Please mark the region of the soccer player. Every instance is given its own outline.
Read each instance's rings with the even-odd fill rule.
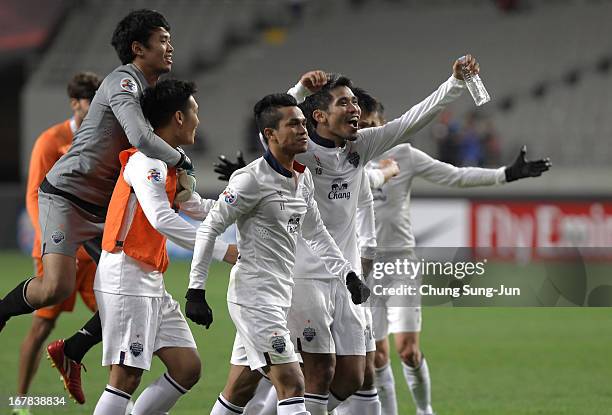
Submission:
[[[515,162],[510,166],[497,169],[486,169],[471,167],[459,168],[439,161],[406,143],[391,149],[366,166],[374,193],[378,249],[382,255],[387,250],[400,248],[414,257],[415,240],[412,233],[409,206],[411,187],[414,178],[419,177],[437,184],[456,187],[488,186],[502,184],[529,177],[537,177],[550,168],[550,159],[526,161],[524,146]],[[421,328],[421,307],[400,306],[397,302],[389,302],[390,298],[375,298],[372,309],[376,342],[376,384],[381,402],[383,414],[398,415],[394,379],[390,365],[388,335],[393,334],[397,351],[402,362],[403,373],[417,409],[417,415],[432,415],[430,375],[427,362],[420,348],[419,335]],[[362,111],[359,128],[379,127],[384,124],[384,106],[364,90],[353,88]],[[379,165],[389,166],[390,159],[399,165],[399,174],[389,180],[382,171],[376,171]]]
[[[96,74],[88,72],[80,72],[73,76],[66,87],[72,112],[72,117],[44,131],[36,140],[31,153],[26,194],[26,208],[34,230],[34,240],[32,254],[36,276],[42,278],[43,272],[41,256],[40,231],[38,220],[38,188],[47,173],[58,159],[65,154],[72,143],[74,134],[81,124],[89,108],[91,100],[100,84],[100,80]],[[42,345],[52,330],[61,311],[73,311],[77,292],[79,292],[84,302],[94,313],[97,309],[93,288],[93,281],[96,265],[82,247],[77,252],[77,268],[75,289],[71,295],[59,305],[39,309],[34,314],[31,327],[22,344],[20,355],[17,394],[21,396],[26,395],[32,380],[36,373],[40,359]],[[30,413],[28,409],[14,409],[14,415]]]
[[[269,150],[261,157],[233,174],[228,185],[198,231],[187,296],[186,315],[196,323],[208,325],[212,322],[212,313],[205,301],[205,288],[213,241],[231,224],[236,222],[240,257],[231,273],[227,299],[229,311],[238,333],[232,358],[234,364],[237,353],[245,357],[245,365],[233,364],[227,384],[212,410],[211,415],[243,413],[243,407],[251,396],[246,396],[240,391],[250,383],[251,391],[257,384],[251,371],[262,369],[273,383],[278,395],[277,411],[278,415],[307,414],[304,399],[304,380],[287,326],[287,314],[292,297],[301,295],[299,291],[293,296],[293,271],[298,235],[302,236],[321,259],[328,272],[342,283],[338,288],[349,292],[353,303],[362,303],[370,294],[344,258],[323,224],[314,197],[315,191],[310,171],[294,161],[295,155],[306,151],[308,144],[306,121],[294,98],[286,94],[273,94],[262,98],[254,108],[256,122]]]
[[[94,286],[103,328],[103,366],[111,365],[109,381],[95,408],[94,415],[122,414],[139,383],[143,370],[149,370],[153,354],[158,356],[169,370],[144,390],[135,403],[131,414],[138,415],[165,414],[199,380],[201,364],[193,337],[178,304],[164,288],[163,275],[168,265],[166,237],[186,249],[193,249],[197,229],[174,212],[179,178],[178,170],[133,148],[120,152],[121,172],[111,198],[102,244],[103,249]],[[164,80],[145,90],[142,100],[143,112],[153,127],[155,133],[173,147],[193,144],[198,123],[198,106],[193,96],[195,92],[195,84],[174,80]],[[213,204],[214,200],[202,200],[194,191],[189,200],[179,205],[182,211],[201,221]],[[221,250],[213,248],[220,259],[225,253],[225,245]]]
[[[307,152],[298,155],[296,159],[314,171],[315,198],[321,207],[322,219],[341,250],[354,267],[359,267],[355,219],[357,199],[363,180],[363,169],[365,164],[396,145],[407,141],[409,137],[429,122],[450,102],[457,98],[465,88],[461,71],[462,62],[456,61],[453,66],[453,74],[435,92],[397,119],[381,127],[359,130],[360,109],[348,78],[340,76],[331,76],[322,89],[305,99],[302,107],[312,129]],[[295,269],[296,287],[303,295],[293,297],[289,318],[289,325],[303,358],[306,383],[306,398],[310,412],[319,415],[330,411],[364,385],[366,324],[363,317],[367,315],[347,302],[342,291],[337,289],[318,259],[306,244],[298,244],[299,254]],[[375,389],[351,408],[353,414],[378,414],[380,409]],[[301,82],[289,91],[301,101],[310,93],[308,85]],[[467,60],[468,71],[478,72],[478,65],[473,57],[468,55]],[[332,293],[332,301],[322,301]]]
[[[75,283],[75,254],[81,244],[95,260],[99,259],[101,238],[108,204],[120,170],[118,154],[132,145],[148,156],[164,161],[170,166],[191,170],[193,166],[187,156],[155,135],[143,117],[139,99],[142,89],[156,83],[159,77],[171,69],[173,48],[170,43],[169,24],[159,12],[144,9],[131,12],[119,22],[113,34],[112,43],[122,63],[105,78],[92,101],[89,112],[75,135],[72,147],[51,169],[41,184],[39,194],[39,210],[44,278],[28,278],[19,284],[0,301],[0,330],[10,317],[28,313],[36,309],[61,302],[73,292]],[[48,353],[61,374],[69,392],[80,404],[85,401],[80,382],[80,362],[85,353],[101,340],[101,325],[98,313],[77,333],[67,341],[59,340],[48,346]]]

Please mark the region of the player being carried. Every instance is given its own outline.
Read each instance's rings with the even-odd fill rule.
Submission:
[[[339,288],[350,293],[353,302],[361,304],[370,294],[344,258],[323,224],[314,197],[315,191],[310,171],[294,161],[296,155],[307,150],[308,142],[306,121],[294,98],[286,94],[273,94],[263,98],[254,107],[256,123],[269,147],[265,155],[233,174],[226,189],[199,229],[191,270],[186,315],[196,323],[208,325],[212,322],[212,314],[205,301],[205,287],[214,239],[236,221],[240,258],[232,269],[227,297],[229,313],[238,331],[228,383],[212,409],[211,415],[242,413],[246,401],[234,383],[250,379],[253,390],[261,374],[250,370],[260,369],[269,376],[278,393],[277,413],[281,415],[296,414],[307,414],[304,401],[304,380],[287,326],[287,315],[293,292],[293,271],[297,239],[301,235],[325,265],[328,273],[340,282]],[[243,356],[243,362],[236,362],[237,355]]]
[[[73,292],[75,284],[75,253],[81,244],[97,262],[100,254],[102,234],[108,204],[120,170],[118,153],[133,146],[148,156],[164,161],[169,165],[189,170],[194,168],[187,156],[155,135],[143,116],[139,100],[142,91],[145,87],[155,84],[160,76],[171,69],[173,48],[170,43],[169,24],[160,13],[144,9],[131,12],[119,22],[113,34],[112,43],[122,63],[105,78],[92,101],[88,114],[76,133],[72,147],[51,169],[40,186],[39,201],[44,279],[27,278],[0,301],[0,330],[10,317],[28,313],[36,309],[61,302]],[[85,400],[80,381],[81,359],[90,348],[101,341],[101,325],[97,312],[79,332],[65,341],[61,340],[51,343],[46,349],[58,369],[71,396],[82,404]]]
[[[549,158],[532,161],[526,161],[524,146],[513,165],[496,169],[469,167],[459,168],[437,160],[406,143],[389,150],[366,166],[374,196],[378,249],[380,257],[408,254],[414,260],[415,239],[412,232],[409,203],[413,178],[419,177],[440,185],[465,188],[469,187],[498,185],[529,177],[538,177],[551,167]],[[393,334],[397,351],[402,363],[403,373],[417,409],[417,415],[432,414],[430,377],[427,362],[420,348],[419,337],[421,329],[421,308],[408,303],[402,304],[401,297],[376,297],[371,300],[376,346],[376,382],[381,402],[383,414],[397,415],[397,408],[394,377],[390,365],[388,335]],[[379,127],[385,124],[383,105],[363,89],[353,88],[362,111],[359,124],[360,128]],[[405,278],[382,279],[393,285],[405,283]],[[394,174],[385,174],[391,166],[399,166],[398,174],[388,180]]]
[[[192,334],[178,304],[165,289],[163,277],[169,263],[166,247],[166,237],[185,249],[193,249],[197,230],[174,211],[180,174],[176,169],[133,148],[120,153],[122,168],[109,205],[109,213],[103,236],[102,251],[94,286],[103,328],[103,366],[111,365],[109,381],[95,408],[94,415],[123,414],[131,396],[138,387],[143,370],[149,370],[153,354],[161,359],[168,371],[146,388],[137,399],[131,413],[137,415],[167,413],[174,405],[199,379],[201,365]],[[194,84],[175,80],[164,80],[146,90],[142,99],[143,112],[153,127],[156,134],[173,147],[193,144],[198,123],[198,106],[193,96],[195,89]],[[180,210],[194,218],[202,221],[215,201],[202,199],[197,193],[184,190],[186,201],[180,204]],[[227,244],[219,243],[214,247],[215,257],[221,259],[226,253]]]

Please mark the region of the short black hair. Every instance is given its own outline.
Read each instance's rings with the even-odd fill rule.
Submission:
[[[355,96],[357,97],[359,106],[362,110],[362,115],[375,113],[384,114],[384,106],[378,99],[374,97],[364,89],[355,86],[352,90]]]
[[[334,88],[343,86],[352,89],[353,87],[352,81],[347,77],[337,73],[327,73],[327,82],[319,91],[314,94],[309,96],[300,106],[311,128],[316,128],[317,124],[313,117],[313,112],[316,110],[320,110],[327,111],[333,99],[333,98],[330,92]]]
[[[188,103],[190,97],[197,92],[195,83],[191,82],[172,79],[167,79],[161,81],[145,90],[141,99],[141,104],[144,116],[148,119],[154,129],[166,125],[177,111],[186,111]]]
[[[120,21],[117,25],[112,36],[111,44],[115,49],[118,56],[123,65],[130,63],[134,60],[135,56],[132,51],[132,42],[137,41],[147,47],[149,38],[153,31],[161,27],[170,32],[170,25],[162,14],[156,11],[147,9],[140,9],[131,12]]]
[[[67,93],[69,98],[80,99],[87,99],[91,101],[100,85],[101,81],[97,74],[90,72],[78,72],[72,77],[67,86]]]
[[[278,111],[280,108],[287,107],[298,106],[297,102],[293,96],[285,93],[276,93],[267,95],[258,101],[255,105],[253,110],[256,124],[259,131],[264,138],[264,140],[267,144],[267,137],[265,137],[264,130],[267,128],[277,129],[282,118],[282,114]]]

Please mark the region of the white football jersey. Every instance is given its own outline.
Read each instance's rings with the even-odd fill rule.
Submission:
[[[487,169],[471,167],[459,168],[435,159],[420,150],[414,148],[409,144],[402,144],[388,151],[374,161],[367,164],[366,169],[372,176],[370,183],[376,182],[376,169],[380,160],[391,158],[398,162],[400,173],[381,186],[372,188],[374,198],[376,230],[378,247],[382,249],[414,247],[416,242],[411,228],[410,211],[410,195],[413,178],[421,177],[430,182],[451,187],[464,187],[487,186],[505,183],[504,167],[496,169]]]
[[[141,152],[137,152],[128,160],[123,173],[123,178],[132,188],[118,240],[124,240],[130,228],[137,206],[141,207],[150,224],[160,233],[173,242],[186,249],[193,250],[195,242],[197,228],[177,214],[170,204],[166,191],[167,165],[163,161],[148,157]],[[113,252],[102,251],[94,283],[94,290],[115,294],[151,297],[164,297],[165,291],[162,273],[151,266],[128,256],[120,249]],[[215,201],[201,198],[195,191],[190,200],[180,205],[181,211],[196,220],[203,220]],[[213,257],[218,260],[222,260],[227,250],[228,244],[220,240],[215,245]],[[152,179],[151,171],[157,172],[157,180]]]
[[[262,304],[289,307],[291,303],[296,246],[298,236],[320,260],[329,275],[343,279],[351,268],[325,227],[321,219],[314,196],[314,185],[310,171],[294,162],[294,173],[284,168],[268,150],[265,155],[233,173],[228,185],[198,230],[191,270],[189,288],[205,288],[214,239],[230,225],[236,221],[239,259],[231,273],[227,300],[231,302],[247,306],[257,306]]]
[[[428,123],[451,102],[459,97],[465,87],[465,83],[452,76],[429,96],[411,108],[401,116],[380,127],[362,129],[358,131],[356,140],[347,142],[343,148],[336,148],[334,142],[320,137],[315,133],[311,133],[307,152],[297,155],[296,159],[312,171],[315,185],[315,199],[318,204],[323,221],[344,255],[356,269],[361,270],[356,227],[356,213],[361,185],[370,186],[363,172],[364,166],[370,161],[397,145],[405,142]],[[295,270],[295,278],[332,278],[316,255],[304,241],[298,241],[298,252]],[[289,91],[300,103],[309,92],[299,84]]]

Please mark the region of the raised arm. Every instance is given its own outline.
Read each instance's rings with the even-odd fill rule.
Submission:
[[[422,101],[411,108],[401,116],[379,127],[368,128],[360,130],[358,140],[362,140],[363,151],[362,159],[366,161],[372,160],[391,148],[401,143],[407,142],[410,137],[420,130],[432,120],[451,102],[457,99],[465,88],[461,68],[463,61],[456,60],[453,65],[453,73],[450,78],[438,87],[439,88]],[[479,69],[477,63],[473,57],[467,54],[467,66],[472,72],[477,73]]]

